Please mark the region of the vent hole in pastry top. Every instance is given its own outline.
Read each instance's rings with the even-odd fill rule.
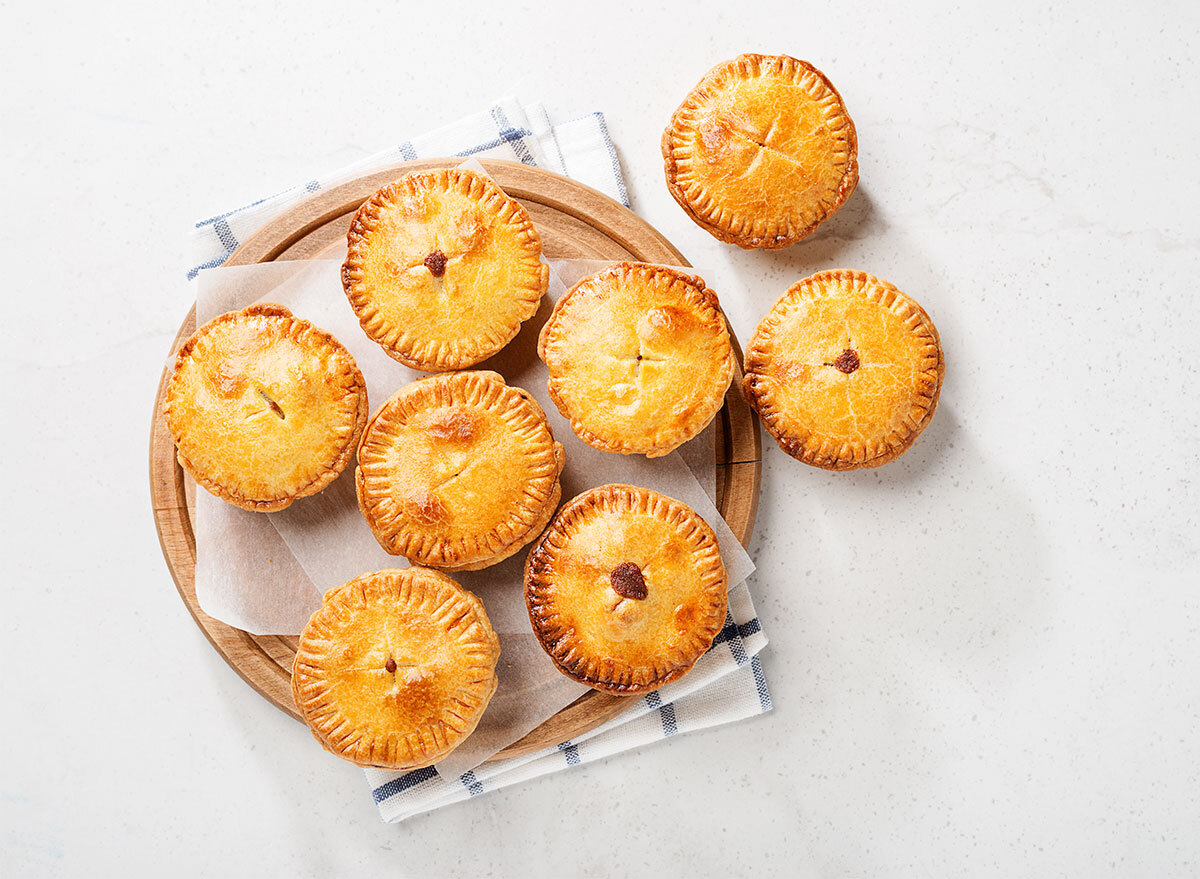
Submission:
[[[273,413],[283,421],[285,418],[285,413],[279,404],[267,394],[265,390],[258,388],[257,392],[262,399],[267,403]]]
[[[830,364],[826,364],[836,368],[840,371],[848,375],[857,370],[861,364],[860,359],[856,351],[852,349],[846,349]]]
[[[424,260],[424,264],[435,278],[440,278],[444,275],[447,263],[447,256],[439,249],[434,249]]]
[[[623,598],[638,600],[647,598],[648,592],[643,573],[639,566],[631,562],[624,562],[616,567],[610,574],[610,582],[614,591]]]
[[[385,667],[388,673],[395,673],[397,669],[397,664],[394,658],[389,656],[385,663]]]

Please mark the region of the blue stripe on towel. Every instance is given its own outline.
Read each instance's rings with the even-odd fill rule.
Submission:
[[[376,803],[380,803],[389,798],[422,783],[438,777],[436,769],[431,766],[412,771],[396,778],[373,790],[372,794]]]
[[[610,160],[618,191],[619,199],[624,206],[630,207],[629,199],[620,168],[619,160],[615,146],[608,132],[606,122],[602,112],[597,111],[592,114],[597,120],[599,129],[604,141]]]
[[[751,665],[756,684],[757,692],[763,712],[772,711],[773,704],[768,690],[764,672],[758,655],[751,658]]]
[[[536,162],[522,138],[531,134],[529,130],[512,128],[506,115],[499,105],[494,105],[489,113],[499,129],[501,142],[506,142],[510,143],[519,161],[524,164],[535,166]]]
[[[469,770],[460,777],[460,780],[467,789],[470,796],[476,796],[484,792],[483,784],[479,781],[472,770]]]
[[[580,764],[580,757],[577,746],[571,742],[567,741],[557,745],[557,749],[563,753],[568,766]]]

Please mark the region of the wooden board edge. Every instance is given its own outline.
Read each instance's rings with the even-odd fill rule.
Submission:
[[[485,763],[521,756],[554,746],[579,734],[579,723],[584,722],[592,724],[584,731],[589,731],[613,718],[640,700],[635,696],[618,696],[593,690],[584,694],[521,738],[490,757]]]
[[[169,569],[188,610],[215,649],[244,681],[274,705],[299,720],[286,679],[289,672],[247,633],[209,617],[199,608],[194,589],[195,544],[186,502],[182,471],[175,462],[173,441],[165,431],[165,419],[161,417],[161,401],[169,374],[167,367],[159,386],[151,435],[151,486],[161,547]],[[757,420],[741,395],[741,349],[734,333],[730,333],[737,360],[736,376],[725,401],[717,451],[720,511],[743,546],[747,545],[754,526],[761,479],[761,448]],[[552,172],[502,160],[482,160],[485,168],[496,176],[551,175],[572,189],[590,191],[611,212],[606,222],[561,200],[501,183],[517,197],[525,196],[590,224],[642,261],[691,266],[676,247],[650,224],[602,192]],[[311,232],[347,212],[346,187],[362,185],[363,177],[303,200],[261,228],[233,251],[226,265],[242,265],[268,261]],[[498,760],[543,749],[559,729],[568,730],[584,715],[593,728],[624,710],[634,700],[594,691],[585,694],[545,723],[488,759]],[[179,571],[168,545],[168,532],[182,537],[190,550],[191,572]],[[159,510],[158,481],[166,477],[167,466],[172,469],[174,502]],[[416,163],[405,163],[377,172],[381,177],[418,164],[440,168],[459,160],[431,159]],[[263,685],[249,676],[234,659],[238,655],[254,664],[270,683]],[[172,347],[173,352],[195,328],[194,305]],[[650,246],[629,241],[633,235],[650,237]],[[749,476],[752,481],[741,490],[727,490]],[[160,447],[165,437],[170,453],[164,457]],[[296,212],[304,217],[297,228]]]

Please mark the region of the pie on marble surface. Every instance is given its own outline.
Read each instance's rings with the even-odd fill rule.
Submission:
[[[202,487],[223,500],[251,511],[268,512],[284,509],[296,499],[314,494],[328,486],[349,463],[368,416],[367,385],[353,357],[334,337],[276,304],[257,304],[240,311],[223,314],[198,329],[179,350],[165,396],[164,413],[177,449],[178,462]]]
[[[661,457],[698,434],[718,412],[736,368],[728,331],[716,296],[701,279],[667,267],[621,261],[581,280],[561,298],[539,336],[539,355],[549,370],[548,390],[557,407],[583,442],[608,452]]]
[[[382,346],[391,357],[413,368],[429,372],[467,368],[495,354],[517,335],[522,322],[534,315],[548,286],[548,267],[541,262],[542,242],[525,209],[488,178],[465,170],[442,169],[411,174],[377,192],[358,209],[348,232],[348,254],[341,273],[345,292],[367,335]]]
[[[858,181],[856,130],[837,91],[823,73],[806,62],[786,56],[746,54],[714,67],[688,95],[674,114],[661,140],[667,183],[673,197],[696,223],[720,240],[748,249],[774,249],[788,246],[808,236],[850,197]]]
[[[595,488],[567,503],[529,553],[525,568],[525,597],[533,629],[541,644],[562,673],[593,688],[617,694],[636,694],[653,690],[685,675],[710,646],[726,620],[728,582],[716,538],[708,524],[685,504],[648,489],[616,484]]]
[[[793,285],[760,323],[747,351],[743,384],[748,399],[784,452],[808,464],[832,471],[881,466],[904,453],[928,424],[937,406],[944,372],[944,359],[936,327],[922,307],[889,283],[867,273],[842,269],[820,272]]]
[[[450,570],[472,570],[490,566],[517,552],[545,527],[561,499],[560,475],[564,462],[563,447],[555,441],[543,410],[525,390],[507,385],[497,372],[469,371],[428,377],[401,387],[370,419],[359,447],[356,483],[359,506],[380,545],[391,554],[405,556],[415,563]]]
[[[365,574],[328,592],[301,634],[292,672],[292,691],[297,706],[318,741],[329,751],[360,766],[399,769],[421,768],[442,759],[474,731],[498,684],[495,668],[501,647],[481,601],[445,574],[419,567]]]

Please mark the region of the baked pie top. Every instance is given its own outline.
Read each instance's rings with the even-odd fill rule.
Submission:
[[[495,372],[471,371],[424,378],[400,388],[370,419],[359,448],[356,481],[359,505],[381,546],[388,552],[434,567],[460,568],[481,561],[497,562],[537,535],[531,530],[548,519],[547,504],[557,504],[558,480],[564,461],[561,445],[555,441],[542,409],[525,390],[509,386]]]
[[[790,57],[747,54],[714,67],[690,93],[674,114],[661,140],[667,180],[672,196],[699,225],[721,240],[746,248],[780,249],[804,238],[844,203],[858,183],[856,130],[836,89],[821,72],[808,63]]]
[[[835,270],[816,274],[793,285],[759,324],[746,356],[744,386],[748,399],[785,452],[813,466],[836,470],[878,466],[902,454],[925,427],[937,406],[945,363],[936,329],[925,310],[891,284],[864,272]]]
[[[561,672],[596,689],[625,695],[653,690],[684,675],[710,646],[726,620],[728,582],[715,535],[706,522],[685,504],[650,490],[626,485],[606,485],[588,491],[565,505],[530,553],[525,568],[525,598],[535,634]]]
[[[377,192],[358,209],[348,233],[348,254],[342,270],[343,286],[366,334],[381,345],[391,357],[413,368],[428,371],[454,370],[474,365],[500,350],[518,333],[521,323],[535,313],[548,285],[548,267],[541,262],[541,239],[524,208],[486,177],[464,170],[442,169],[409,175]]]
[[[292,672],[292,692],[299,710],[319,742],[330,751],[358,765],[397,769],[417,768],[435,763],[462,742],[475,728],[498,684],[494,669],[500,652],[500,642],[479,599],[445,574],[415,567],[365,574],[328,592],[301,634]]]
[[[353,357],[332,335],[297,317],[280,304],[255,304],[241,311],[225,313],[199,328],[179,350],[165,396],[164,411],[183,468],[212,494],[245,509],[268,512],[285,508],[296,498],[312,495],[329,485],[349,462],[366,421],[368,407],[365,381]]]
[[[621,262],[581,280],[561,298],[539,336],[539,355],[549,369],[548,390],[556,405],[582,441],[605,451],[661,457],[700,432],[719,410],[736,367],[728,332],[716,295],[700,279],[667,267]]]

